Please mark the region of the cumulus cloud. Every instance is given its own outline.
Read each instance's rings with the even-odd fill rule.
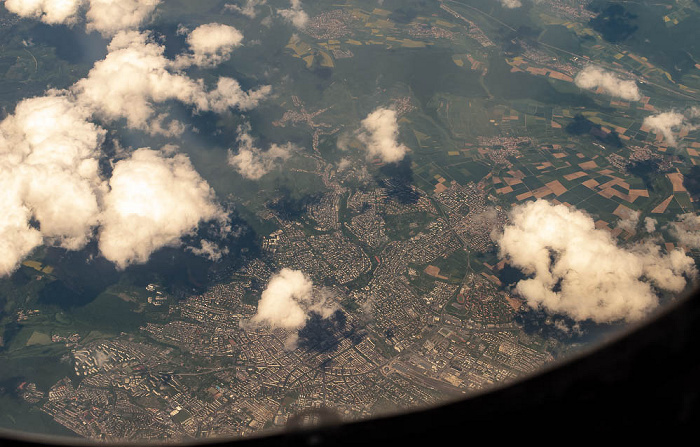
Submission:
[[[131,264],[146,262],[153,252],[163,247],[180,245],[183,236],[194,234],[200,222],[214,220],[226,221],[226,215],[216,202],[214,191],[194,169],[187,157],[182,154],[171,155],[164,152],[144,148],[136,150],[130,158],[116,163],[109,183],[110,189],[104,198],[105,210],[100,216],[99,246],[103,255],[122,269]]]
[[[255,18],[257,15],[257,7],[266,4],[268,0],[245,0],[244,5],[232,4],[225,4],[224,8],[227,10],[237,12],[241,14],[250,18]]]
[[[99,168],[106,131],[93,122],[99,120],[109,123],[123,119],[128,127],[141,129],[152,134],[177,135],[184,131],[184,124],[171,119],[158,108],[168,101],[175,100],[191,106],[195,112],[212,111],[219,113],[234,108],[245,110],[254,107],[270,93],[269,85],[246,93],[234,79],[221,77],[212,89],[181,71],[184,64],[165,58],[163,46],[154,42],[149,34],[136,31],[121,31],[111,41],[106,58],[98,61],[86,77],[66,90],[50,90],[43,96],[21,101],[13,113],[0,122],[0,203],[4,212],[0,218],[0,276],[11,274],[32,250],[42,244],[52,244],[70,250],[80,250],[97,235],[101,253],[122,268],[132,263],[145,262],[154,251],[162,247],[179,245],[182,237],[193,234],[200,222],[216,220],[224,234],[227,227],[225,215],[216,203],[212,189],[194,170],[187,157],[170,150],[139,149],[130,156],[122,151],[109,179]],[[192,64],[210,66],[226,59],[243,38],[231,27],[205,25],[194,30],[187,38],[191,52],[187,56]],[[209,241],[201,241],[201,247],[187,247],[191,252],[216,260],[225,253]],[[50,12],[49,2],[38,2],[44,14]],[[282,149],[273,148],[277,158],[285,158]],[[91,2],[107,7],[109,2]],[[141,4],[127,1],[122,6]]]
[[[303,272],[285,268],[271,278],[259,301],[256,315],[252,318],[250,322],[288,329],[301,329],[306,323],[308,316],[306,309],[312,301],[313,283]]]
[[[673,236],[676,237],[679,243],[688,247],[695,249],[700,249],[700,216],[692,213],[686,213],[678,217],[678,221],[670,224],[670,229]]]
[[[162,247],[179,245],[181,238],[194,232],[201,221],[218,220],[221,228],[226,228],[226,215],[216,203],[213,191],[195,171],[185,155],[145,149],[136,150],[131,157],[116,163],[109,182],[102,175],[98,166],[106,131],[89,121],[91,111],[75,102],[67,92],[52,91],[45,96],[25,100],[19,103],[14,113],[0,123],[0,205],[3,210],[0,220],[0,276],[11,274],[32,250],[42,244],[55,245],[70,250],[82,250],[98,231],[99,248],[104,256],[122,268],[134,262],[145,262],[152,252]],[[217,249],[207,241],[202,241],[202,247],[194,252],[215,259]]]
[[[625,213],[624,217],[620,219],[617,226],[621,229],[630,233],[634,233],[639,223],[639,220],[641,215],[641,211],[630,211]]]
[[[82,248],[90,239],[100,211],[98,197],[104,185],[99,173],[99,148],[104,139],[105,131],[87,120],[90,111],[75,105],[61,92],[50,92],[47,96],[28,99],[19,103],[14,114],[7,117],[0,125],[0,201],[3,212],[0,218],[0,275],[10,274],[33,248],[45,242],[73,250]],[[39,225],[31,225],[34,220]]]
[[[194,29],[187,37],[187,43],[192,54],[179,55],[174,65],[184,67],[195,65],[208,68],[214,67],[229,59],[234,49],[242,45],[243,34],[235,28],[227,25],[219,24],[205,24]]]
[[[238,152],[234,154],[233,151],[229,150],[228,161],[229,165],[235,168],[238,173],[247,178],[253,180],[257,180],[277,167],[278,162],[290,159],[294,146],[290,143],[283,145],[272,144],[267,151],[263,151],[255,146],[253,137],[250,134],[251,129],[249,124],[247,123],[238,127],[238,134],[237,138],[238,146]]]
[[[168,101],[178,101],[191,107],[195,113],[209,111],[220,113],[233,108],[247,110],[254,107],[271,92],[269,85],[246,93],[234,78],[220,77],[213,88],[183,72],[190,66],[212,67],[228,59],[244,37],[234,28],[223,25],[202,25],[187,35],[189,51],[173,60],[164,57],[164,47],[156,43],[149,33],[134,30],[151,17],[160,0],[6,0],[5,5],[11,12],[48,23],[74,25],[85,12],[86,28],[113,37],[106,58],[97,62],[86,77],[66,90],[50,90],[43,96],[21,101],[13,113],[0,123],[0,238],[0,277],[12,273],[34,248],[42,244],[59,246],[68,250],[79,250],[96,237],[102,254],[121,268],[146,261],[153,252],[165,246],[179,246],[185,236],[193,235],[202,222],[213,221],[222,234],[228,234],[230,227],[226,214],[216,202],[214,192],[195,170],[186,156],[167,148],[162,150],[138,149],[132,155],[120,150],[109,179],[100,168],[106,131],[94,121],[110,123],[123,119],[127,126],[154,134],[173,136],[183,133],[185,127],[162,110]],[[226,251],[210,240],[203,240],[185,249],[217,261]]]
[[[281,9],[276,12],[286,21],[290,23],[295,27],[301,29],[305,28],[309,20],[308,14],[302,9],[302,5],[301,0],[290,0],[290,9]]]
[[[258,325],[266,325],[273,328],[280,328],[297,331],[305,326],[312,313],[318,314],[321,318],[329,318],[338,308],[328,302],[329,296],[322,290],[315,290],[311,279],[301,271],[284,268],[278,273],[272,276],[266,288],[261,295],[256,314],[251,318],[250,323]],[[299,334],[293,334],[287,342],[290,347],[295,344]]]
[[[522,4],[520,0],[500,0],[501,5],[505,8],[509,9],[513,9],[518,8],[522,6]]]
[[[183,128],[177,123],[163,126],[163,116],[156,114],[155,105],[173,100],[192,106],[196,112],[209,111],[220,113],[231,108],[246,110],[254,107],[270,93],[271,89],[268,85],[249,92],[243,91],[237,81],[231,78],[220,77],[215,89],[208,91],[202,80],[194,80],[178,69],[182,67],[182,58],[178,63],[167,59],[164,54],[164,47],[154,42],[149,33],[134,31],[118,33],[109,45],[107,57],[96,63],[87,76],[76,83],[71,89],[80,103],[89,108],[102,120],[113,121],[124,119],[129,127],[143,130],[152,134],[164,133],[172,136],[172,132]],[[193,58],[223,57],[219,37],[216,44],[208,45],[201,42],[208,33],[206,29],[192,40],[196,49]],[[233,33],[228,31],[229,41]]]
[[[236,108],[241,111],[246,111],[255,108],[260,102],[268,97],[272,91],[271,86],[267,85],[258,88],[247,92],[242,89],[239,83],[235,79],[226,77],[220,77],[218,81],[215,89],[208,92],[204,92],[204,96],[194,103],[197,111],[212,111],[218,113],[222,113],[230,109]]]
[[[647,117],[644,120],[643,125],[649,128],[654,132],[663,134],[663,135],[669,145],[676,146],[676,141],[674,132],[679,130],[682,126],[684,122],[684,118],[683,114],[675,112],[665,112],[659,114]]]
[[[204,239],[200,243],[201,247],[192,247],[194,246],[187,247],[187,250],[198,256],[204,257],[212,261],[216,261],[220,260],[223,256],[229,253],[228,247],[221,247],[214,242]]]
[[[700,109],[694,107],[689,109],[684,113],[674,111],[664,112],[654,115],[646,117],[643,122],[643,125],[655,133],[659,133],[663,135],[667,143],[671,146],[677,146],[676,133],[683,131],[692,131],[700,128]]]
[[[0,181],[0,202],[3,209],[3,215],[0,221],[0,276],[5,276],[16,270],[22,260],[31,253],[31,251],[42,243],[43,239],[39,230],[30,226],[31,210],[21,199],[21,184],[8,177],[7,172],[3,172],[3,177]]]
[[[351,160],[347,158],[343,158],[338,162],[337,167],[338,172],[344,171],[352,166],[352,164]]]
[[[644,225],[645,229],[648,233],[654,233],[656,230],[657,220],[650,217],[645,217],[644,221]]]
[[[78,22],[80,10],[85,6],[87,23],[85,28],[89,31],[95,30],[105,36],[111,36],[122,30],[136,29],[149,19],[161,0],[5,0],[5,7],[11,12],[26,18],[33,18],[51,25],[60,24],[72,25]]]
[[[38,19],[47,24],[74,24],[77,20],[77,14],[84,0],[5,0],[5,8],[11,12],[22,17]]]
[[[663,255],[659,247],[649,242],[627,248],[619,247],[608,231],[596,229],[592,218],[584,212],[561,205],[553,205],[543,199],[514,207],[510,216],[511,222],[497,238],[501,256],[531,277],[516,284],[516,290],[532,307],[541,308],[549,312],[567,315],[575,320],[590,320],[601,323],[623,320],[632,321],[640,319],[659,304],[655,288],[678,293],[685,287],[687,278],[696,274],[693,260],[678,249]]]
[[[367,152],[368,157],[379,157],[383,162],[392,163],[401,161],[405,156],[408,150],[406,146],[397,142],[397,138],[399,133],[398,129],[397,114],[395,110],[380,107],[368,115],[361,123],[362,127],[358,137]]]
[[[208,89],[203,81],[190,78],[181,69],[194,65],[210,67],[227,60],[235,48],[241,45],[243,36],[237,29],[225,25],[210,24],[199,26],[188,35],[187,40],[191,52],[178,56],[174,62],[164,56],[165,47],[154,41],[149,33],[134,31],[119,32],[109,44],[107,57],[95,64],[86,78],[80,80],[70,89],[80,104],[105,121],[124,119],[129,127],[143,130],[151,134],[173,136],[182,132],[185,126],[175,121],[166,122],[167,115],[156,112],[156,105],[173,99],[193,107],[195,112],[212,111],[220,113],[232,108],[247,110],[253,108],[271,92],[269,85],[245,93],[236,80],[228,77],[220,77],[214,89]]]
[[[120,31],[137,29],[150,18],[161,0],[89,0],[89,8],[86,14],[88,31],[94,30],[100,33],[104,36],[109,36],[114,35]]]
[[[591,90],[601,88],[606,94],[626,100],[631,101],[637,101],[641,99],[641,95],[635,81],[622,79],[616,74],[594,65],[587,65],[575,78],[575,83],[579,88]]]

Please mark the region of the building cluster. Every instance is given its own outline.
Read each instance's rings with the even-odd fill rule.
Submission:
[[[588,22],[597,15],[596,13],[587,8],[588,3],[584,1],[574,0],[542,0],[540,4],[559,17]]]
[[[455,37],[455,33],[440,27],[433,26],[425,23],[416,22],[411,24],[408,30],[408,33],[411,37],[425,39],[452,39]]]
[[[656,170],[660,172],[670,171],[673,167],[673,157],[667,156],[663,157],[647,145],[644,146],[631,146],[627,148],[629,151],[629,156],[625,157],[616,153],[609,154],[606,158],[619,172],[629,172],[630,169],[641,163],[648,162],[653,162],[656,166]]]
[[[36,383],[30,382],[23,382],[17,387],[16,391],[19,396],[29,404],[35,404],[41,401],[45,397],[45,393],[38,388]]]
[[[347,223],[345,223],[346,228],[365,245],[374,249],[378,248],[389,241],[386,231],[386,224],[384,218],[377,211],[375,207],[369,207],[369,209],[355,216]]]
[[[469,249],[476,252],[487,252],[493,249],[493,240],[494,232],[501,230],[507,221],[507,212],[502,207],[489,205],[487,195],[482,186],[472,182],[465,185],[453,184],[447,189],[440,193],[436,194],[436,198],[443,206],[447,214],[453,229],[467,247]]]
[[[441,2],[439,7],[454,17],[466,23],[467,25],[467,35],[472,38],[476,40],[482,47],[486,48],[491,47],[495,45],[481,29],[472,21],[463,16],[457,12],[453,9],[447,6]]]
[[[332,40],[342,38],[352,34],[350,25],[356,20],[350,11],[340,9],[324,12],[310,19],[304,30],[305,33],[318,40]]]
[[[478,150],[480,154],[489,158],[495,165],[508,168],[514,166],[510,158],[517,158],[521,156],[521,149],[526,145],[531,144],[532,140],[528,137],[515,137],[499,136],[497,137],[479,137],[479,143],[481,147]]]
[[[311,410],[335,412],[345,421],[429,405],[532,371],[551,359],[546,353],[520,340],[509,303],[488,277],[472,274],[462,278],[423,275],[424,266],[443,261],[459,250],[472,249],[469,242],[482,237],[463,230],[493,208],[478,184],[461,185],[456,184],[431,198],[418,189],[412,201],[399,201],[383,187],[361,189],[338,198],[331,194],[306,209],[297,222],[276,218],[280,229],[265,239],[269,254],[254,259],[233,272],[229,281],[212,287],[206,293],[164,303],[168,313],[143,325],[139,333],[78,343],[72,350],[75,376],[58,381],[46,394],[32,393],[41,409],[73,432],[95,439],[182,440],[215,436],[242,436],[275,426],[283,426],[294,415]],[[257,309],[250,297],[259,297],[273,273],[283,267],[299,269],[329,288],[339,310],[332,318],[311,320],[299,331],[250,324]],[[385,231],[384,216],[411,216],[427,212],[433,217],[410,237],[392,240]],[[347,204],[344,217],[340,219],[340,203]],[[149,284],[150,294],[160,288]],[[345,283],[359,281],[349,289]]]
[[[341,194],[335,191],[325,194],[317,201],[307,207],[307,215],[316,222],[316,230],[321,231],[325,231],[336,230],[340,228],[339,215],[338,216],[341,196]]]
[[[370,260],[360,247],[350,242],[348,238],[344,236],[342,232],[339,231],[334,233],[309,237],[309,242],[315,252],[326,260],[333,270],[333,274],[338,284],[345,284],[354,280],[371,267]]]

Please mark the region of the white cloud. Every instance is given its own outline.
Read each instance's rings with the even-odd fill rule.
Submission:
[[[33,248],[45,242],[73,250],[83,248],[91,237],[99,212],[99,196],[104,187],[98,168],[99,149],[105,134],[104,130],[87,121],[89,111],[76,106],[61,92],[50,92],[47,96],[28,99],[19,103],[14,113],[0,123],[0,206],[3,211],[0,217],[0,276],[11,273]],[[29,225],[32,219],[38,223],[38,229]]]
[[[265,325],[274,328],[280,328],[295,331],[286,342],[287,348],[294,348],[298,339],[298,331],[305,326],[312,312],[325,319],[331,317],[338,307],[328,302],[330,296],[322,290],[314,290],[314,285],[310,278],[301,271],[284,268],[278,273],[272,276],[258,303],[257,311],[250,321],[243,324]]]
[[[307,308],[312,303],[313,283],[303,272],[285,268],[271,278],[259,301],[256,315],[250,321],[259,324],[266,324],[274,328],[278,327],[286,329],[300,329],[304,327],[308,318]]]
[[[650,217],[645,217],[644,222],[645,230],[649,233],[654,233],[656,230],[657,220]]]
[[[233,167],[243,176],[252,180],[257,180],[277,167],[278,161],[284,161],[290,158],[295,146],[290,143],[283,145],[272,144],[267,151],[263,151],[254,145],[253,137],[249,134],[251,129],[249,123],[238,127],[238,152],[234,154],[232,150],[229,150],[228,163]]]
[[[151,253],[161,247],[179,245],[181,237],[192,233],[201,221],[217,219],[223,229],[227,228],[225,214],[215,202],[214,193],[206,182],[195,172],[185,155],[166,156],[165,152],[139,149],[128,159],[117,162],[108,183],[100,174],[99,163],[105,130],[88,121],[91,111],[74,102],[66,92],[52,91],[46,96],[25,100],[19,103],[14,113],[0,123],[0,202],[3,212],[0,216],[0,276],[11,274],[32,250],[43,243],[59,246],[68,250],[80,250],[99,232],[99,245],[103,255],[122,268],[131,263],[147,261]],[[203,240],[201,249],[192,249],[196,253],[214,259],[222,254],[211,243]]]
[[[182,135],[186,128],[186,124],[174,119],[170,119],[167,113],[159,113],[150,121],[144,130],[151,135],[160,135],[168,137],[176,137]]]
[[[343,158],[338,162],[337,167],[338,172],[344,171],[345,170],[351,167],[352,163],[350,159],[346,158]]]
[[[202,67],[214,67],[229,59],[234,49],[242,45],[243,34],[235,28],[227,25],[219,24],[205,24],[194,29],[187,37],[187,43],[192,53],[178,56],[175,63],[176,66],[185,67],[196,65]]]
[[[246,92],[242,90],[239,83],[234,79],[226,77],[220,77],[218,81],[215,89],[209,92],[204,92],[199,100],[194,103],[198,111],[212,111],[218,113],[222,113],[232,108],[236,108],[242,111],[250,110],[256,107],[260,102],[268,97],[273,89],[268,85],[262,86],[257,89]]]
[[[151,17],[161,0],[5,0],[5,7],[11,12],[26,18],[34,18],[51,25],[60,24],[73,25],[79,21],[78,15],[84,4],[87,9],[86,16],[87,20],[86,29],[90,31],[95,30],[105,36],[111,36],[122,30],[137,29]]]
[[[150,19],[153,13],[161,0],[89,0],[90,5],[86,14],[88,31],[94,30],[100,33],[105,37],[114,35],[119,32],[125,30],[133,30],[137,29],[144,23]]]
[[[79,101],[95,111],[98,117],[107,121],[112,121],[125,118],[129,127],[141,129],[155,133],[155,128],[151,128],[151,120],[155,113],[153,103],[176,99],[188,104],[193,103],[204,89],[201,84],[180,73],[168,71],[169,61],[164,55],[164,47],[153,42],[148,34],[133,31],[117,34],[108,47],[108,53],[104,60],[98,61],[90,71],[87,77],[77,82],[72,88]]]
[[[676,237],[679,243],[688,247],[695,249],[700,249],[700,216],[692,213],[687,213],[682,215],[678,216],[678,221],[670,224],[670,230],[674,237]]]
[[[630,233],[634,233],[639,223],[639,220],[641,215],[641,211],[630,211],[625,213],[624,217],[619,220],[617,227],[621,229]]]
[[[408,150],[406,146],[397,142],[398,130],[397,114],[395,110],[384,108],[378,108],[371,113],[361,122],[362,128],[357,138],[362,142],[369,157],[378,157],[383,161],[388,163],[399,162],[404,158]]]
[[[163,116],[156,114],[155,105],[172,99],[194,107],[195,111],[213,111],[219,113],[236,107],[244,111],[254,107],[272,91],[268,85],[253,91],[245,93],[235,79],[220,77],[215,90],[208,91],[201,80],[194,80],[173,66],[183,64],[174,62],[164,57],[164,47],[154,42],[148,33],[131,31],[118,33],[109,45],[107,57],[94,65],[87,77],[77,82],[71,89],[80,103],[93,110],[98,117],[107,121],[125,119],[129,127],[143,130],[152,134],[163,133],[170,135],[182,126],[178,123],[162,126]],[[200,51],[199,56],[204,55],[202,48],[213,48],[202,44],[197,37],[195,45]]]
[[[149,33],[133,31],[150,17],[161,0],[8,0],[4,4],[9,10],[25,17],[33,17],[48,23],[74,24],[78,21],[82,10],[86,11],[87,29],[114,36],[105,59],[97,62],[86,77],[67,90],[50,90],[44,96],[21,101],[13,113],[0,123],[0,254],[0,276],[9,275],[40,244],[51,244],[73,251],[81,249],[96,236],[103,255],[121,268],[133,263],[146,262],[151,254],[160,247],[180,245],[183,237],[194,233],[201,222],[215,220],[222,234],[231,231],[226,216],[216,202],[213,190],[197,173],[186,156],[165,148],[159,152],[141,148],[115,164],[111,178],[105,178],[99,167],[106,131],[92,121],[99,120],[109,123],[124,119],[128,127],[160,135],[175,136],[184,132],[184,125],[164,113],[165,102],[175,100],[191,107],[195,113],[209,111],[220,113],[233,108],[247,110],[254,107],[271,92],[269,85],[245,93],[235,79],[220,77],[212,90],[203,81],[190,78],[183,70],[192,65],[211,67],[229,58],[233,49],[241,44],[243,35],[234,28],[223,25],[203,25],[191,32],[187,39],[190,51],[172,61],[164,56],[164,47],[154,42]],[[185,248],[216,261],[227,251],[203,239],[198,246]]]
[[[683,114],[675,112],[666,112],[647,117],[644,120],[643,125],[649,128],[654,132],[663,134],[669,145],[676,146],[676,141],[674,132],[680,129],[683,124],[684,120]]]
[[[659,133],[663,135],[667,143],[671,146],[677,146],[676,133],[682,131],[692,131],[699,128],[698,118],[700,118],[700,109],[694,107],[689,109],[684,113],[673,111],[665,112],[646,117],[642,124],[655,133]]]
[[[105,209],[100,217],[99,246],[103,255],[122,269],[131,264],[146,262],[153,252],[163,247],[180,245],[182,236],[193,234],[201,222],[215,220],[226,221],[225,214],[216,202],[214,192],[195,170],[186,156],[182,154],[169,155],[163,152],[143,148],[134,152],[130,158],[116,163],[109,183],[110,189],[104,198]]]
[[[199,26],[188,35],[187,40],[190,52],[171,60],[164,56],[165,47],[154,41],[150,33],[133,30],[153,12],[160,0],[89,0],[87,28],[97,30],[106,35],[115,34],[108,48],[108,55],[93,66],[87,77],[77,82],[71,89],[81,104],[94,112],[98,118],[107,121],[125,119],[129,127],[143,130],[153,135],[175,136],[184,130],[184,126],[176,121],[166,122],[167,114],[156,113],[155,106],[170,100],[176,100],[193,107],[196,112],[212,111],[220,113],[232,108],[248,110],[254,107],[271,92],[271,86],[262,86],[256,90],[245,92],[234,78],[220,77],[214,89],[208,90],[203,81],[190,78],[182,70],[193,65],[212,67],[228,59],[235,48],[241,45],[244,36],[233,27],[219,24],[208,24]],[[41,14],[44,10],[58,7],[59,1],[33,2],[26,0],[20,3],[24,9],[15,8],[24,15],[36,10]]]
[[[0,123],[0,205],[3,211],[0,221],[0,276],[11,274],[32,250],[42,244],[56,245],[69,250],[80,250],[97,234],[103,255],[121,267],[137,262],[145,262],[153,251],[164,246],[179,245],[182,237],[191,234],[202,221],[216,219],[225,233],[228,226],[209,186],[194,170],[186,156],[167,151],[138,150],[130,157],[115,164],[111,179],[104,178],[99,167],[106,131],[91,121],[97,119],[109,122],[124,119],[128,127],[142,129],[152,134],[180,135],[185,126],[159,110],[166,101],[177,100],[199,111],[223,112],[234,107],[244,110],[254,107],[270,93],[269,85],[245,93],[235,79],[220,77],[214,89],[208,89],[201,80],[193,80],[164,55],[164,46],[155,43],[147,32],[128,31],[117,33],[108,47],[108,55],[96,64],[86,77],[67,90],[51,90],[44,96],[21,101],[14,112]],[[192,64],[211,65],[226,59],[243,37],[233,28],[215,25],[199,27],[188,36]],[[201,247],[187,247],[193,252],[215,260],[224,253],[209,241],[201,241]],[[283,158],[279,148],[270,152]],[[135,3],[126,1],[122,6],[129,7]],[[94,1],[105,7],[110,3]]]
[[[2,170],[0,180],[0,205],[4,211],[0,221],[0,276],[5,276],[16,270],[22,260],[31,253],[31,251],[42,243],[43,239],[39,230],[30,227],[29,222],[31,215],[31,210],[21,201],[21,192],[22,184]]]
[[[77,20],[77,13],[84,0],[5,0],[5,8],[9,11],[22,17],[38,19],[47,24],[74,24]]]
[[[284,20],[290,23],[295,27],[301,29],[305,28],[309,20],[309,16],[302,8],[302,4],[300,0],[290,0],[290,9],[281,9],[276,12],[285,19]]]
[[[224,8],[227,10],[234,11],[239,13],[250,18],[255,18],[257,15],[257,7],[267,4],[267,0],[245,0],[244,4],[241,6],[234,4],[225,4]]]
[[[624,80],[614,73],[594,65],[587,65],[575,78],[575,84],[580,88],[590,90],[600,88],[607,94],[629,101],[637,101],[642,98],[635,80]]]
[[[522,6],[522,4],[520,0],[500,0],[501,5],[505,8],[510,9],[518,8]]]
[[[695,276],[694,261],[679,249],[663,255],[659,247],[649,242],[628,248],[621,248],[607,231],[595,229],[594,220],[584,212],[561,205],[553,205],[543,199],[514,207],[510,215],[511,222],[497,239],[500,249],[500,256],[507,259],[514,266],[532,277],[518,282],[515,289],[532,307],[544,309],[549,312],[564,314],[576,320],[590,320],[601,323],[623,320],[639,320],[658,305],[658,298],[654,288],[675,292],[681,292],[686,284],[686,276]]]
[[[214,242],[204,239],[200,241],[201,247],[187,247],[187,250],[191,252],[196,255],[204,257],[212,261],[216,261],[220,260],[223,256],[229,253],[228,247],[221,247]]]

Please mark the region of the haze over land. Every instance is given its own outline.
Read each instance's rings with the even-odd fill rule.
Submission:
[[[9,429],[76,435],[109,441],[187,440],[199,437],[244,436],[284,425],[296,413],[323,406],[350,420],[434,405],[530,374],[668,306],[697,284],[697,259],[700,248],[700,130],[697,103],[700,98],[699,5],[686,0],[650,5],[575,0],[465,1],[348,0],[334,3],[288,0],[169,1],[137,0],[5,0],[0,11],[0,206],[0,361],[0,406],[8,416],[0,424]]]

